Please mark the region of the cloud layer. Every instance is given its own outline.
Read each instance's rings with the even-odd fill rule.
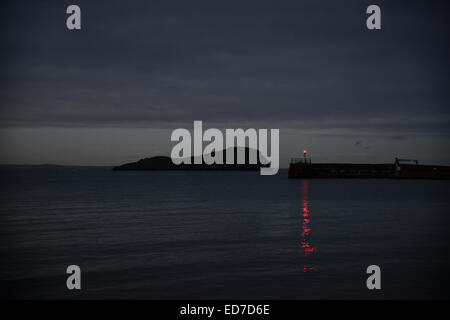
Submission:
[[[76,1],[82,11],[82,31],[68,31],[65,27],[65,2],[17,1],[1,5],[1,33],[0,126],[117,127],[169,127],[198,120],[211,124],[252,125],[323,130],[334,129],[356,131],[372,130],[400,135],[412,133],[448,134],[449,114],[449,47],[447,37],[447,2],[405,1],[377,1],[382,10],[382,30],[373,32],[365,28],[365,8],[371,3],[364,1],[245,1]]]

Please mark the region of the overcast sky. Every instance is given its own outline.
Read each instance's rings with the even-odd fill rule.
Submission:
[[[306,147],[315,161],[391,162],[395,156],[412,157],[420,161],[450,164],[449,131],[450,116],[448,20],[450,5],[445,1],[279,1],[224,1],[214,0],[196,1],[76,1],[9,1],[0,5],[1,64],[0,83],[0,163],[46,163],[112,165],[162,153],[170,154],[170,132],[177,127],[191,128],[193,120],[203,120],[205,127],[280,128],[282,165]],[[369,31],[366,27],[366,7],[377,3],[382,9],[382,31]],[[66,30],[66,6],[78,4],[82,11],[82,31]]]

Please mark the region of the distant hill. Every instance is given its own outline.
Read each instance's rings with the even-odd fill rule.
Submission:
[[[237,153],[240,148],[234,147],[234,164],[225,164],[226,154],[229,149],[220,152],[224,164],[215,164],[209,165],[202,162],[202,164],[194,164],[194,156],[191,157],[191,164],[183,164],[177,165],[173,163],[170,157],[164,156],[157,156],[149,158],[145,158],[138,161],[137,162],[127,163],[113,168],[113,170],[119,171],[134,170],[159,170],[163,171],[182,170],[258,170],[262,167],[266,167],[269,165],[262,165],[259,161],[261,157],[257,150],[257,164],[250,164],[248,163],[250,148],[244,148],[246,164],[237,164]]]

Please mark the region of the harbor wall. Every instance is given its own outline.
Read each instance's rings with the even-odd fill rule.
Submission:
[[[351,164],[329,163],[319,163],[315,164],[309,163],[291,163],[289,170],[289,178],[381,178],[404,179],[450,179],[450,166],[409,165],[402,165],[398,167],[394,164]]]

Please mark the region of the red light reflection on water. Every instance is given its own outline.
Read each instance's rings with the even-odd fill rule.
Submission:
[[[317,269],[316,267],[309,265],[304,265],[303,268],[303,272],[314,271],[318,270]]]
[[[312,229],[309,227],[310,221],[310,216],[308,194],[308,190],[309,180],[302,180],[302,218],[303,216],[302,224],[302,228],[301,237],[302,237],[300,245],[303,250],[305,259],[306,258],[315,251],[315,247],[313,247],[309,240],[309,236]],[[315,266],[309,265],[303,265],[303,272],[313,271],[317,270]]]

